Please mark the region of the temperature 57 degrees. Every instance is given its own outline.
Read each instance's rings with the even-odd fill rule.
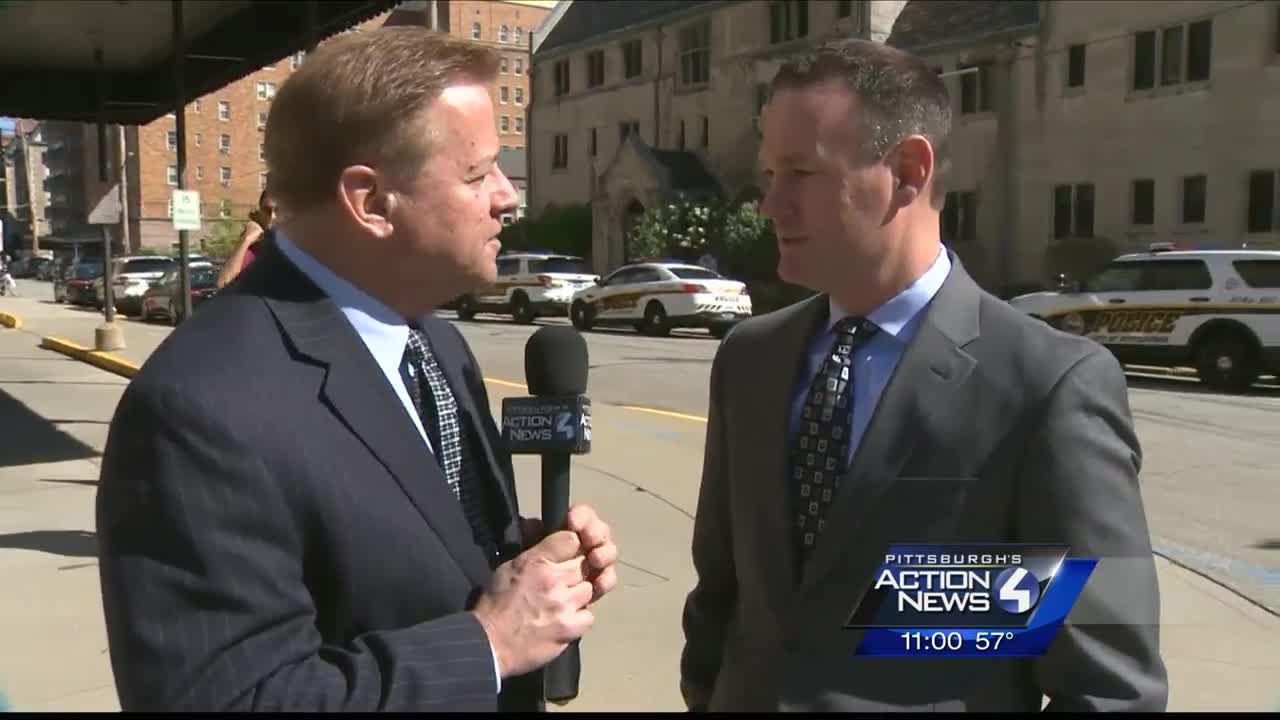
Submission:
[[[981,631],[976,633],[975,638],[975,646],[978,651],[997,650],[1004,640],[1012,640],[1015,635],[1011,632],[991,632]]]

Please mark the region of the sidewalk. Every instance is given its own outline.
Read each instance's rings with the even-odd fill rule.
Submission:
[[[126,380],[37,347],[44,332],[89,345],[100,318],[32,300],[0,298],[0,311],[22,315],[22,330],[0,329],[0,546],[0,575],[14,591],[0,594],[0,632],[7,642],[0,656],[0,688],[16,710],[117,710],[100,609],[92,510],[98,462],[112,413]],[[678,689],[678,660],[682,642],[680,609],[693,577],[688,558],[692,511],[686,495],[655,489],[653,477],[694,478],[701,461],[696,433],[675,442],[651,439],[671,428],[664,418],[632,415],[604,406],[598,408],[592,455],[575,460],[574,500],[589,499],[612,523],[623,554],[622,587],[601,605],[596,627],[583,644],[584,671],[580,696],[565,711],[682,711]],[[1274,711],[1280,708],[1280,619],[1199,576],[1157,557],[1162,603],[1161,649],[1170,672],[1170,711]],[[130,348],[123,356],[138,363],[162,338],[167,328],[124,324]],[[538,508],[537,459],[519,456],[516,461],[521,506]],[[514,390],[490,386],[493,410]]]

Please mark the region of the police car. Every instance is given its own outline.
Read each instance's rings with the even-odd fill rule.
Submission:
[[[751,301],[744,283],[728,279],[716,272],[700,266],[670,261],[656,261],[625,265],[593,285],[575,293],[570,309],[570,317],[574,327],[585,331],[597,325],[630,325],[647,334],[663,336],[676,327],[706,327],[715,337],[723,337],[733,325],[752,315]]]
[[[1111,350],[1122,363],[1195,368],[1201,381],[1216,388],[1239,391],[1251,385],[1260,374],[1280,374],[1280,250],[1172,250],[1166,245],[1155,245],[1150,252],[1119,256],[1098,274],[1079,284],[1060,277],[1058,291],[1026,294],[1012,299],[1009,304],[1066,332],[1088,336]]]
[[[550,253],[521,252],[502,255],[497,260],[497,280],[492,285],[459,297],[452,304],[461,320],[471,320],[478,312],[510,314],[513,320],[520,323],[532,323],[538,316],[567,315],[572,296],[578,290],[592,285],[598,277],[581,257]]]

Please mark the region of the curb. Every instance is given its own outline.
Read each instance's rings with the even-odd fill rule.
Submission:
[[[132,363],[110,353],[95,351],[63,339],[54,337],[43,337],[39,347],[51,350],[121,376],[132,379],[141,369]]]
[[[13,329],[21,329],[23,324],[20,317],[8,313],[0,312],[0,326],[2,326]]]

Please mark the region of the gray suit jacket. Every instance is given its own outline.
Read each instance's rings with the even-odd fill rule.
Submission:
[[[1026,317],[978,287],[955,260],[951,271],[898,365],[828,515],[827,528],[802,579],[795,581],[786,466],[788,459],[788,409],[807,341],[826,315],[827,297],[820,296],[740,324],[724,341],[713,364],[705,460],[692,547],[698,583],[688,597],[683,618],[686,640],[681,662],[682,691],[690,709],[847,711],[902,710],[1038,711],[1047,695],[1052,710],[1164,710],[1167,699],[1167,675],[1158,651],[1158,589],[1138,477],[1141,460],[1120,365],[1103,347]],[[1072,555],[1123,560],[1124,573],[1086,585],[1075,610],[1102,623],[1066,626],[1042,659],[854,658],[862,632],[843,628],[869,583],[887,545],[893,542],[1049,542],[1070,544]]]

